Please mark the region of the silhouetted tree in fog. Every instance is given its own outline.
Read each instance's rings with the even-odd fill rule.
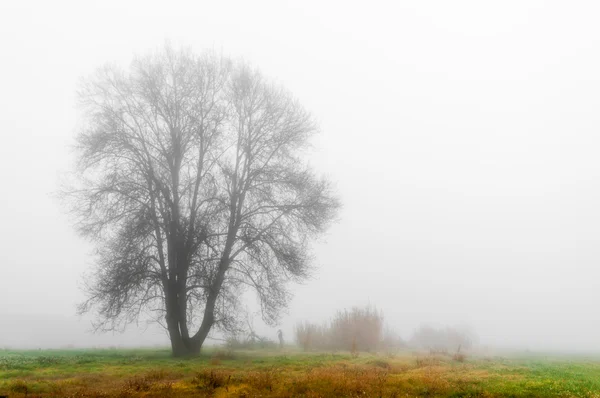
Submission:
[[[326,180],[318,178],[300,158],[309,138],[318,129],[311,117],[289,92],[265,79],[259,72],[246,64],[209,53],[200,56],[167,48],[163,51],[135,60],[128,71],[108,65],[82,84],[79,99],[84,112],[84,124],[77,137],[78,169],[76,184],[63,192],[76,215],[78,231],[96,243],[97,251],[95,272],[87,281],[89,299],[79,307],[82,312],[95,308],[99,314],[98,329],[114,330],[138,318],[142,312],[152,313],[168,330],[174,355],[198,353],[212,327],[228,330],[237,329],[241,292],[248,286],[257,293],[265,322],[273,324],[289,298],[285,282],[306,278],[310,267],[309,242],[327,229],[339,206]]]

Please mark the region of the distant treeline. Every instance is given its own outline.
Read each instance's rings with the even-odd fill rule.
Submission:
[[[382,312],[371,306],[355,307],[350,310],[338,311],[328,323],[318,324],[306,321],[297,324],[295,330],[296,343],[305,350],[345,350],[353,352],[364,351],[386,350],[405,347],[409,347],[439,351],[454,351],[471,348],[474,340],[472,334],[466,331],[453,328],[436,329],[428,326],[423,326],[416,331],[408,341],[403,340],[397,332],[391,328],[384,325],[384,317]]]

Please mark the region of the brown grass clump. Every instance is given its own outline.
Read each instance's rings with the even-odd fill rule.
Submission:
[[[248,373],[244,378],[244,382],[255,389],[261,391],[273,391],[275,385],[279,383],[280,379],[276,369],[272,368]]]
[[[171,389],[173,382],[167,382],[158,383],[171,375],[168,372],[162,369],[152,369],[143,375],[130,378],[126,380],[120,392],[120,396],[127,396],[153,391],[167,392]]]
[[[191,382],[198,390],[206,392],[213,392],[220,388],[224,388],[227,392],[232,375],[228,372],[217,370],[204,370],[196,373]]]
[[[134,377],[126,380],[124,388],[124,392],[140,392],[149,391],[152,385],[152,381],[144,377]]]
[[[22,394],[28,395],[29,390],[28,386],[26,382],[22,380],[14,380],[9,383],[8,388],[10,392]]]

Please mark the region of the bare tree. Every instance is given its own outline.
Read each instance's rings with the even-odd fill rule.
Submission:
[[[80,306],[81,313],[95,308],[99,315],[98,330],[115,330],[137,319],[141,314],[152,313],[168,330],[174,355],[197,354],[213,326],[226,331],[238,329],[241,292],[249,286],[257,293],[265,322],[275,324],[289,297],[285,282],[306,279],[310,270],[309,242],[324,232],[336,214],[339,204],[326,180],[317,177],[300,157],[317,127],[309,114],[288,91],[270,82],[249,65],[210,53],[198,56],[188,51],[176,51],[167,46],[164,50],[135,60],[128,71],[109,65],[82,83],[79,98],[85,116],[77,140],[78,164],[75,183],[63,192],[76,217],[77,231],[97,244],[96,270],[87,280],[88,300]]]

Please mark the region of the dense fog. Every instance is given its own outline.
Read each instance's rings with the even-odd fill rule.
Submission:
[[[507,1],[494,3],[474,1],[328,2],[309,1],[133,2],[104,1],[99,3],[30,1],[0,4],[0,117],[0,171],[3,216],[0,257],[0,347],[133,346],[168,345],[168,338],[159,327],[140,321],[124,333],[90,334],[92,314],[77,317],[75,306],[85,298],[81,290],[84,274],[90,270],[92,245],[76,235],[69,217],[55,196],[62,178],[73,166],[72,148],[80,116],[74,102],[79,81],[106,63],[127,66],[135,54],[143,54],[169,43],[199,51],[210,49],[251,62],[266,75],[287,87],[320,123],[310,156],[312,167],[332,180],[343,205],[337,222],[313,248],[316,270],[310,280],[292,287],[294,295],[280,325],[287,342],[293,340],[294,326],[303,321],[324,322],[338,310],[371,304],[384,313],[385,321],[406,340],[421,326],[469,328],[477,335],[478,345],[492,349],[600,351],[600,317],[597,312],[600,251],[600,159],[598,155],[600,110],[600,26],[596,23],[600,7],[596,2]],[[275,340],[277,328],[268,328],[257,315],[252,322],[256,331]],[[257,311],[252,294],[248,294],[248,308]]]

